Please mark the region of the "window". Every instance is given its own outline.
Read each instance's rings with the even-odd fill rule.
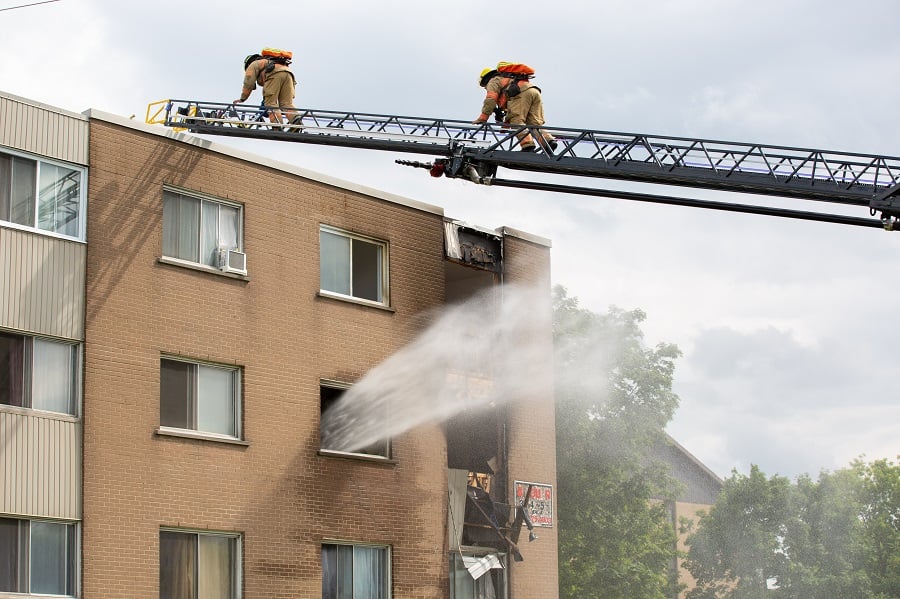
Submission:
[[[72,596],[76,595],[76,528],[74,524],[53,521],[0,518],[0,592],[42,594]]]
[[[163,256],[187,262],[205,265],[214,268],[220,268],[220,251],[239,250],[243,247],[242,230],[242,211],[240,206],[210,199],[189,196],[174,191],[163,190]]]
[[[43,338],[0,332],[0,404],[68,414],[76,414],[79,351],[77,345]]]
[[[472,555],[462,555],[458,553],[450,553],[450,599],[507,599],[506,562],[506,556],[502,554]]]
[[[240,433],[239,419],[240,372],[239,368],[204,364],[167,358],[162,358],[160,370],[160,426],[169,428],[191,430],[234,438],[238,438]]]
[[[48,161],[29,158],[0,151],[0,220],[10,223],[77,238],[83,238],[84,212],[84,180],[85,169]]]
[[[320,229],[320,290],[326,293],[372,301],[384,305],[388,304],[387,264],[388,260],[386,243],[347,233],[323,225]]]
[[[322,450],[356,454],[386,458],[390,458],[390,439],[380,439],[360,447],[353,446],[360,436],[376,436],[384,430],[383,422],[376,419],[377,411],[372,409],[364,420],[353,414],[353,406],[340,405],[339,400],[350,386],[332,381],[320,385],[320,446]],[[351,430],[340,425],[345,422],[353,422],[356,426]],[[348,434],[354,437],[347,438]],[[333,410],[327,415],[328,410]]]
[[[322,544],[322,599],[390,599],[390,575],[389,548],[385,546],[377,546],[338,544]]]
[[[159,599],[239,599],[241,586],[240,577],[240,536],[235,534],[196,533],[172,530],[161,530],[159,552],[160,566]]]

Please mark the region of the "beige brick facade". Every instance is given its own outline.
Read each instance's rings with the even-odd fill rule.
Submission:
[[[436,425],[417,428],[393,440],[392,461],[382,463],[319,454],[319,385],[322,378],[351,383],[417,336],[423,325],[422,314],[441,306],[445,297],[443,213],[434,207],[399,202],[307,178],[276,167],[105,118],[91,118],[84,366],[83,596],[90,599],[158,598],[160,527],[242,534],[242,586],[244,599],[319,597],[322,589],[321,546],[324,540],[390,545],[392,597],[433,599],[448,597],[447,450],[442,429]],[[241,443],[160,435],[160,358],[164,355],[241,367]],[[248,277],[236,277],[161,262],[163,187],[242,204]],[[390,310],[319,296],[319,228],[322,223],[389,243]],[[531,397],[509,406],[509,482],[525,480],[555,485],[555,447],[550,374]],[[557,597],[556,528],[541,528],[538,543],[520,543],[525,560],[510,566],[510,598],[553,598]],[[549,288],[549,246],[508,230],[504,239],[503,283],[525,281]]]

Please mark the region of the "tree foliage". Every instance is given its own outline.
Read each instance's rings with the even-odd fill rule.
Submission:
[[[702,516],[688,543],[690,547],[687,565],[699,585],[687,595],[691,599],[727,598],[736,599],[831,599],[837,597],[844,599],[900,598],[900,467],[887,460],[880,460],[869,464],[857,460],[848,468],[831,473],[821,472],[817,481],[804,474],[793,483],[778,475],[768,478],[754,465],[749,475],[731,474],[711,511]]]
[[[673,415],[679,401],[671,388],[678,348],[671,344],[661,344],[652,349],[644,346],[640,325],[645,313],[612,308],[603,316],[579,307],[577,299],[569,297],[563,287],[554,288],[554,338],[556,349],[557,467],[560,571],[560,594],[561,598],[650,599],[671,597],[677,584],[670,567],[675,554],[675,531],[664,504],[651,498],[666,496],[671,483],[662,470],[648,461],[648,453]]]

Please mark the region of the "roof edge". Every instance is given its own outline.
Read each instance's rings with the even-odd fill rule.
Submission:
[[[552,247],[552,243],[550,239],[537,235],[529,233],[507,226],[502,226],[495,230],[501,235],[506,236],[515,237],[535,244],[544,246],[549,248]]]
[[[162,126],[149,124],[96,109],[89,109],[83,112],[83,118],[101,121],[184,143],[249,162],[295,175],[324,184],[433,214],[444,216],[444,211],[442,207],[354,183],[283,162],[267,158],[253,153],[216,142],[185,132],[178,132]]]
[[[697,466],[708,475],[717,481],[720,485],[724,484],[724,480],[701,461],[677,441],[668,433],[664,432],[666,441],[672,445],[680,452]]]
[[[25,104],[69,117],[85,121],[89,119],[84,114],[71,111],[65,109],[40,102],[3,91],[0,91],[0,96],[16,102]]]

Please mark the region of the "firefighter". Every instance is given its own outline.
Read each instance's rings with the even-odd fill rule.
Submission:
[[[263,49],[263,55],[257,54],[248,55],[243,62],[245,71],[241,96],[233,102],[236,104],[244,102],[258,85],[263,88],[263,102],[268,112],[269,120],[274,123],[282,123],[282,115],[292,122],[299,121],[300,117],[296,113],[293,102],[295,95],[296,80],[289,67],[292,60],[292,53],[285,51],[270,49]]]
[[[499,113],[504,114],[503,121],[511,125],[544,125],[544,120],[541,90],[529,81],[534,71],[525,65],[505,62],[499,62],[496,68],[484,68],[479,75],[479,85],[487,90],[481,113],[474,123],[479,124],[487,121],[492,112],[496,115],[499,122]],[[517,134],[521,151],[533,152],[537,149],[534,138],[528,129]],[[549,132],[541,129],[539,142],[546,153],[552,153],[557,147],[557,142]]]

